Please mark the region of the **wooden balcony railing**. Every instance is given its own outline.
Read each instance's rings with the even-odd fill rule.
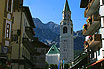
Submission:
[[[87,44],[83,43],[85,44],[84,46],[85,50],[86,48],[90,48],[90,49],[96,46],[101,46],[99,44],[101,41],[101,34],[94,34],[93,36],[89,36],[89,40],[85,42],[87,42]]]
[[[96,34],[92,36],[91,35],[92,40],[88,40],[89,47],[92,47],[98,45],[101,41],[101,34]]]
[[[32,41],[31,41],[27,38],[23,38],[22,41],[23,46],[32,54],[36,52],[34,52],[34,47],[32,43]]]
[[[27,35],[30,39],[33,39],[33,37],[35,34],[32,28],[30,27],[25,27],[25,31]]]
[[[87,62],[88,54],[86,53],[81,53],[76,59],[75,57],[74,63],[73,61],[72,68],[70,69],[75,69],[73,68],[79,65],[84,63],[85,64],[89,62]],[[85,62],[85,60],[86,60],[86,61]]]
[[[84,49],[88,48],[89,46],[88,42],[86,40],[84,43]]]
[[[85,10],[84,15],[86,17],[90,16],[96,12],[97,11],[98,11],[97,7],[98,8],[100,4],[99,3],[100,0],[90,0],[89,4],[88,5]]]
[[[98,15],[92,15],[91,19],[89,23],[87,23],[87,27],[85,27],[83,31],[83,35],[91,35],[95,33],[96,31],[97,30],[98,30],[101,24],[100,23],[100,16]]]

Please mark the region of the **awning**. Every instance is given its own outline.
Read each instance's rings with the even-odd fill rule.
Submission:
[[[104,61],[104,59],[100,59],[102,60],[99,60],[92,64],[87,67],[89,67],[93,66],[103,61]]]

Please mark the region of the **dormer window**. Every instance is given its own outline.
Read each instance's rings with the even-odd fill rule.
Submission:
[[[54,49],[51,50],[54,51]]]
[[[67,33],[67,27],[64,27],[63,29],[63,33]]]

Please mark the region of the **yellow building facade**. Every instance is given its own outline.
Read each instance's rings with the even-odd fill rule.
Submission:
[[[30,11],[28,7],[23,7],[22,4],[23,6],[23,0],[1,0],[0,3],[0,69],[6,69],[8,67],[14,69],[22,69],[31,68],[33,64],[32,63],[31,58],[31,54],[32,54],[34,50],[32,46],[32,43],[31,43],[33,39],[34,33],[33,28],[35,28]],[[22,10],[21,8],[22,7]]]
[[[8,63],[9,58],[10,60],[11,47],[10,42],[11,44],[11,34],[12,30],[11,32],[12,27],[13,19],[12,13],[13,15],[13,0],[0,0],[0,65],[1,63],[0,67],[3,68],[7,66],[6,63]]]

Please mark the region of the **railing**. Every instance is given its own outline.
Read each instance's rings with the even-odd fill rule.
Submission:
[[[72,66],[73,67],[78,64],[85,58],[89,55],[85,53],[83,53],[79,56],[78,57],[78,58],[74,60],[74,64],[73,62]]]
[[[90,0],[90,1],[85,10],[84,15],[86,17],[90,16],[91,15],[98,10],[96,8],[100,7],[98,6],[99,4],[99,0]]]
[[[33,30],[33,28],[29,27],[25,27],[25,31],[28,32],[32,33],[34,35],[35,34]]]
[[[32,28],[30,27],[25,27],[25,31],[28,37],[32,39],[33,39],[33,37],[35,34]]]
[[[97,15],[91,15],[93,16],[89,18],[91,19],[87,19],[89,20],[87,24],[85,25],[84,26],[83,35],[91,35],[96,32],[96,31],[100,26],[100,17],[97,13]]]
[[[89,40],[87,41],[85,41],[87,42],[83,44],[85,44],[84,47],[85,49],[89,47],[92,48],[98,45],[101,41],[101,34],[94,34],[93,36],[89,36]],[[86,45],[86,43],[87,43],[87,44]]]
[[[85,49],[89,47],[89,45],[87,41],[84,42],[84,47]]]
[[[90,63],[93,63],[97,61],[97,59],[96,58],[92,58],[91,60],[90,58]]]
[[[32,54],[36,53],[34,51],[34,45],[33,47],[32,41],[31,41],[27,38],[23,38],[22,41],[23,44],[26,49]]]

